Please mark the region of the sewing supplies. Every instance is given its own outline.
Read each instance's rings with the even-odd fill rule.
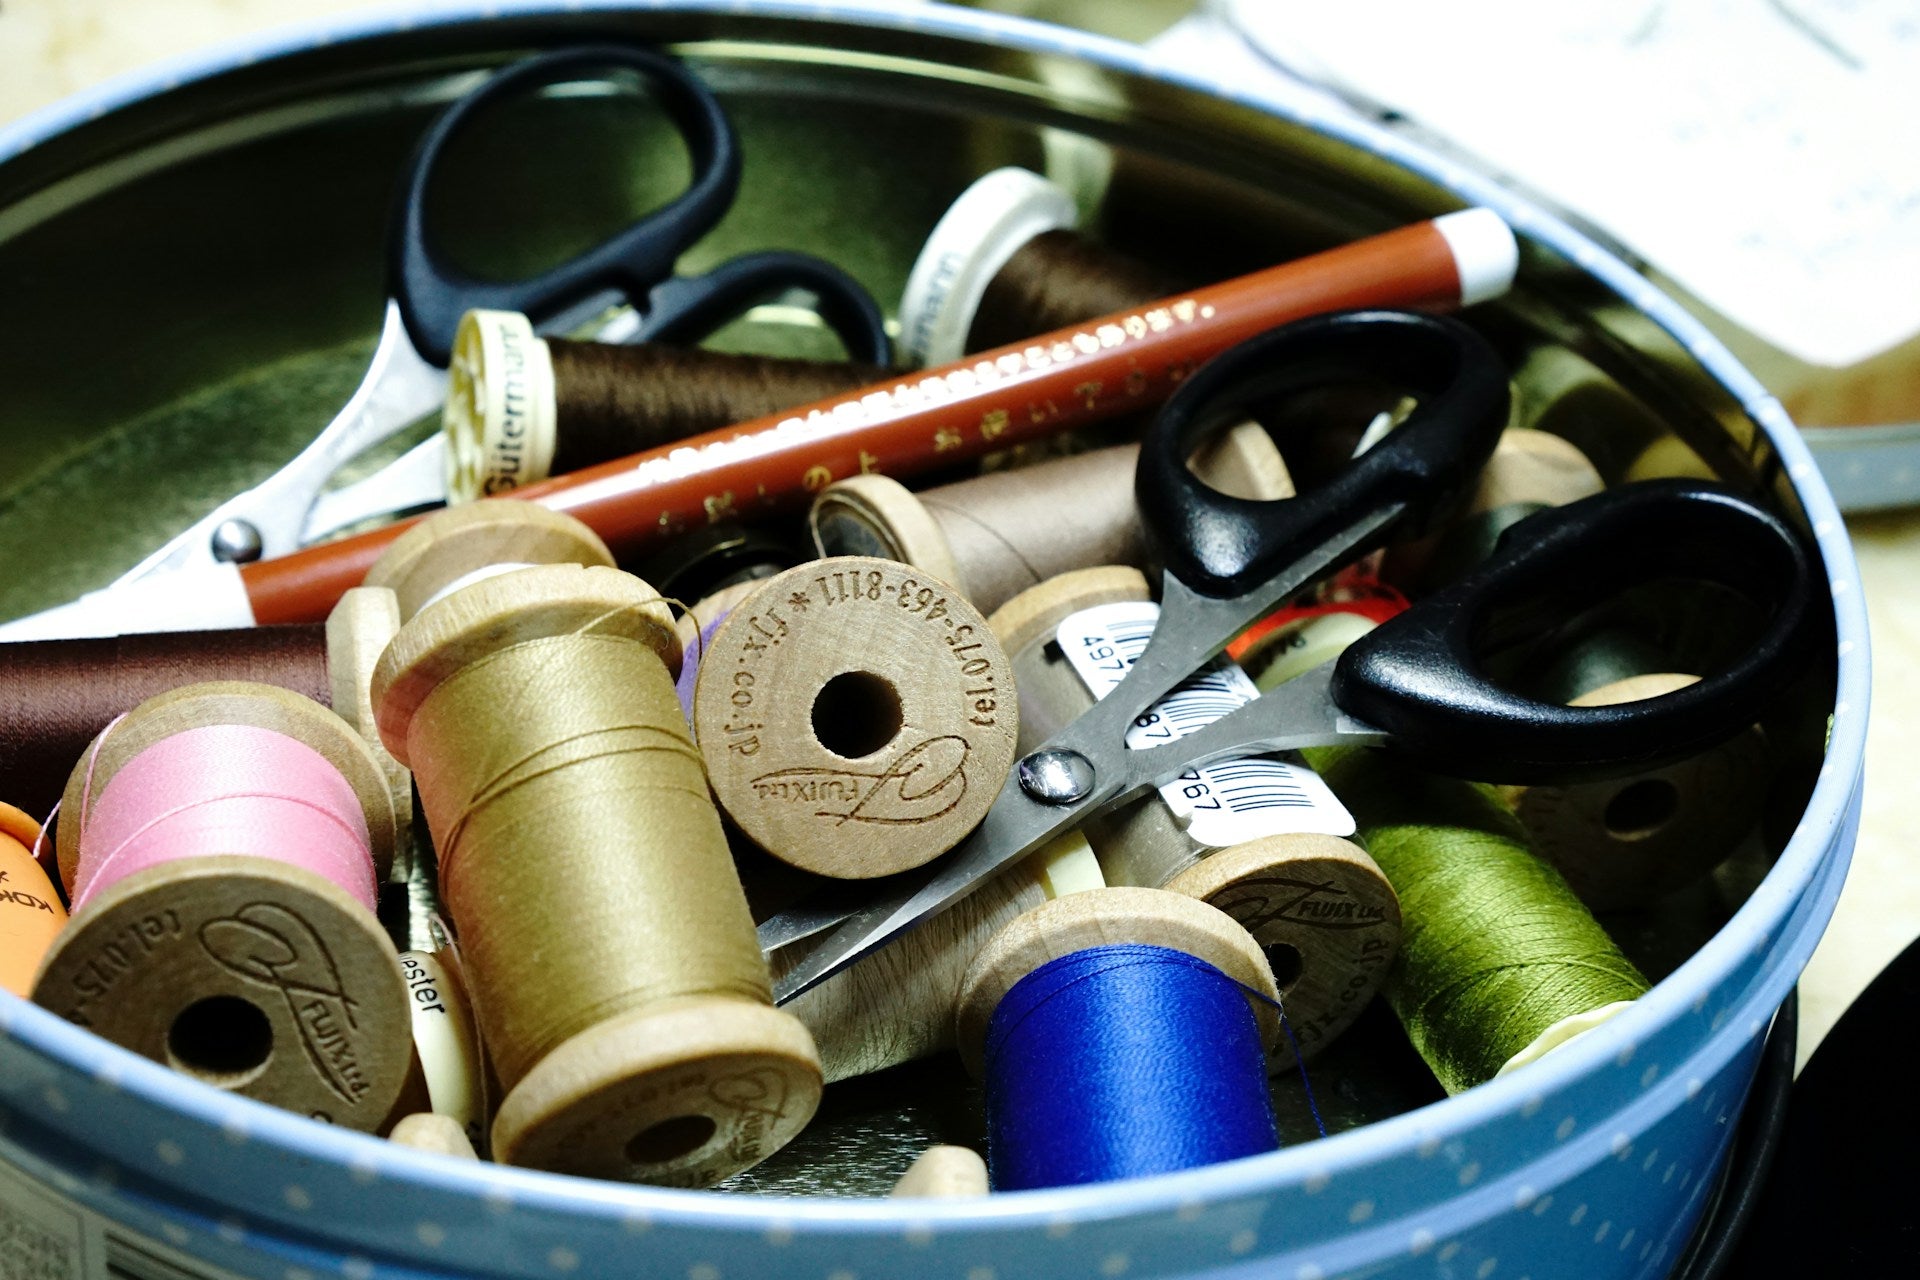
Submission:
[[[462,318],[454,340],[442,434],[436,438],[445,475],[440,500],[463,502],[503,493],[532,482],[813,401],[885,379],[883,365],[780,359],[660,345],[625,345],[540,339],[527,317],[516,312],[471,311]],[[389,500],[376,501],[374,512],[401,510],[416,504]]]
[[[1353,832],[1352,819],[1319,779],[1298,763],[1255,757],[1190,768],[1154,795],[1096,816],[1082,828],[1108,884],[1171,889],[1203,900],[1240,922],[1263,950],[1284,996],[1291,1037],[1271,1049],[1275,1070],[1293,1066],[1296,1052],[1308,1058],[1344,1031],[1377,991],[1398,949],[1400,909],[1386,878],[1364,851],[1343,838]],[[1094,704],[1098,694],[1081,667],[1092,672],[1100,693],[1112,687],[1144,648],[1159,614],[1138,571],[1110,566],[1064,575],[1016,596],[989,620],[1011,656],[1021,704],[1020,747],[1030,752]],[[1183,734],[1218,718],[1256,693],[1243,674],[1222,657],[1205,674],[1178,687],[1135,722],[1128,741],[1151,745],[1153,732]]]
[[[11,804],[0,803],[0,989],[25,998],[30,993],[33,977],[49,946],[67,922],[69,913],[34,853],[42,835],[39,824],[29,815]]]
[[[798,1132],[818,1104],[819,1060],[803,1026],[773,1007],[748,908],[672,687],[680,653],[668,608],[647,584],[611,568],[558,563],[472,580],[411,619],[388,648],[373,681],[382,738],[412,769],[440,858],[440,892],[459,934],[464,970],[488,1051],[505,1092],[491,1129],[494,1156],[505,1162],[588,1175],[701,1187],[757,1162]]]
[[[1422,529],[1477,475],[1507,419],[1506,376],[1486,342],[1458,320],[1409,313],[1351,312],[1305,320],[1246,341],[1189,376],[1144,437],[1136,484],[1141,512],[1162,563],[1163,625],[1117,687],[1039,749],[1022,757],[975,833],[935,866],[852,905],[776,986],[783,1001],[965,895],[997,869],[1115,804],[1216,759],[1338,743],[1392,745],[1460,772],[1524,783],[1629,771],[1694,753],[1743,729],[1796,672],[1811,574],[1805,549],[1785,524],[1725,489],[1697,482],[1665,481],[1621,488],[1532,516],[1526,539],[1506,539],[1496,556],[1460,582],[1419,602],[1358,641],[1338,660],[1158,749],[1128,747],[1126,728],[1257,619],[1319,577],[1386,542],[1396,525]],[[1482,676],[1481,651],[1508,642],[1510,634],[1673,572],[1729,590],[1761,620],[1751,648],[1699,683],[1672,695],[1604,708],[1559,708],[1511,693]],[[1213,493],[1184,464],[1207,435],[1243,418],[1247,404],[1334,381],[1391,383],[1417,399],[1409,418],[1305,495],[1255,505]]]
[[[399,959],[409,995],[414,1062],[401,1102],[409,1112],[428,1112],[451,1121],[462,1131],[469,1150],[485,1150],[490,1104],[485,1059],[472,1009],[449,952],[403,951]]]
[[[1527,516],[1551,506],[1560,506],[1601,491],[1605,486],[1596,468],[1578,448],[1561,437],[1528,428],[1511,427],[1504,432],[1459,516],[1430,540],[1397,546],[1389,554],[1383,574],[1394,581],[1411,584],[1415,590],[1432,590],[1456,578],[1491,555],[1501,533]]]
[[[1431,775],[1382,753],[1323,747],[1308,756],[1357,816],[1361,839],[1399,893],[1403,916],[1401,954],[1384,992],[1420,1055],[1450,1094],[1526,1065],[1618,1012],[1650,987],[1552,867],[1532,853],[1512,816],[1485,790],[1460,780]]]
[[[576,515],[623,555],[711,521],[777,510],[843,477],[870,471],[909,474],[1156,404],[1199,363],[1235,342],[1302,316],[1360,304],[1454,308],[1500,295],[1510,284],[1518,253],[1509,228],[1488,210],[1471,208],[1009,347],[902,380],[867,388],[517,490],[518,497]],[[322,616],[406,527],[406,522],[239,566],[199,564],[189,584],[149,568],[81,601],[0,626],[0,638],[202,626],[239,626],[311,620]]]
[[[821,317],[856,357],[884,367],[891,359],[879,308],[850,275],[819,259],[791,252],[761,251],[726,260],[704,276],[674,276],[675,261],[723,217],[739,186],[740,154],[732,126],[713,95],[687,67],[661,51],[633,45],[594,45],[542,53],[501,69],[443,113],[427,132],[400,187],[381,337],[362,385],[338,415],[294,458],[267,480],[231,498],[155,551],[108,587],[5,633],[23,638],[319,620],[348,581],[298,615],[250,607],[251,594],[233,574],[234,564],[289,555],[321,534],[369,517],[362,492],[343,499],[353,510],[333,508],[325,491],[337,469],[443,405],[456,326],[468,310],[503,310],[525,314],[543,326],[569,331],[602,315],[612,294],[636,306],[598,329],[603,341],[693,342],[711,333],[754,303],[798,288],[811,294]],[[529,279],[506,282],[475,278],[449,263],[427,229],[427,194],[446,149],[492,108],[519,95],[607,72],[638,77],[686,143],[692,170],[689,188],[608,239]],[[362,573],[378,552],[356,565]]]
[[[803,564],[763,583],[727,616],[702,658],[694,699],[694,723],[715,798],[742,832],[774,857],[817,874],[849,880],[884,876],[923,865],[953,846],[979,823],[1013,760],[1018,713],[1007,659],[983,618],[952,586],[907,565],[868,557],[841,557]]]
[[[990,1189],[985,1161],[972,1149],[953,1145],[935,1144],[918,1155],[888,1194],[895,1198],[967,1198],[987,1195]]]
[[[468,1134],[455,1119],[431,1112],[407,1114],[397,1122],[387,1136],[390,1141],[421,1151],[466,1160],[477,1160],[478,1156]]]
[[[1038,905],[1065,895],[1103,887],[1105,882],[1093,850],[1078,833],[1069,833],[1002,872],[981,889],[894,943],[869,955],[783,1006],[806,1025],[820,1051],[824,1080],[831,1082],[877,1071],[954,1047],[954,1009],[966,970],[988,941],[1012,920]],[[776,977],[789,962],[778,949],[770,957]]]
[[[374,915],[374,891],[392,856],[394,826],[387,780],[367,746],[339,717],[312,701],[273,686],[212,681],[176,689],[144,702],[102,733],[74,769],[64,795],[58,839],[73,918],[49,950],[34,984],[33,1001],[118,1044],[214,1085],[350,1128],[373,1131],[389,1117],[411,1059],[407,992],[394,948]]]
[[[881,474],[854,476],[831,485],[814,500],[808,521],[820,555],[874,555],[909,563],[956,585],[982,613],[990,613],[1020,592],[1065,571],[1106,564],[1143,566],[1147,553],[1131,485],[1139,449],[1120,445],[1011,470],[998,471],[917,493]],[[1203,447],[1191,465],[1214,489],[1238,497],[1266,500],[1289,495],[1293,488],[1277,449],[1264,431],[1252,423],[1239,425]]]
[[[1248,934],[1221,912],[1180,894],[1145,888],[1109,888],[1061,898],[1020,916],[991,941],[968,972],[956,1016],[956,1036],[969,1069],[986,1082],[989,1162],[994,1189],[1002,1191],[1109,1181],[1194,1167],[1273,1150],[1280,1144],[1268,1089],[1265,1047],[1277,1040],[1277,991],[1265,960]]]
[[[901,358],[914,365],[945,364],[971,352],[1016,342],[1033,334],[1062,328],[1178,291],[1179,282],[1093,242],[1074,230],[1078,215],[1071,197],[1057,185],[1028,170],[1009,167],[988,172],[968,187],[939,220],[910,271],[899,310]]]

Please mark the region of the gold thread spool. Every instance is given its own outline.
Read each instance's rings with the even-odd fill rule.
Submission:
[[[381,735],[412,769],[443,861],[442,893],[460,934],[462,960],[485,1040],[506,1093],[492,1126],[493,1150],[501,1161],[566,1172],[702,1187],[756,1163],[799,1132],[819,1102],[819,1059],[802,1024],[775,1008],[749,911],[672,688],[680,653],[667,607],[644,582],[609,568],[551,564],[477,582],[421,613],[396,636],[375,676]]]
[[[937,1143],[918,1155],[888,1194],[893,1198],[968,1198],[988,1195],[990,1189],[987,1167],[982,1157],[970,1148]]]
[[[821,1053],[823,1075],[828,1083],[877,1071],[953,1047],[953,1014],[961,983],[975,956],[993,935],[1024,912],[1065,894],[1103,887],[1099,863],[1079,833],[1069,833],[999,873],[963,899],[783,1006],[807,1025]],[[798,957],[783,951],[772,957],[776,973],[789,969]]]
[[[1116,943],[1151,945],[1180,951],[1208,963],[1247,988],[1263,1044],[1273,1046],[1282,1041],[1276,1004],[1280,997],[1266,959],[1253,937],[1226,913],[1183,894],[1145,887],[1111,887],[1056,899],[1024,914],[1000,931],[977,958],[966,975],[956,1009],[955,1038],[970,1073],[979,1078],[987,1030],[995,1007],[1023,977],[1050,961],[1091,948]]]
[[[989,613],[1023,590],[1070,570],[1105,564],[1144,566],[1148,554],[1133,492],[1138,446],[1122,445],[977,477],[916,493],[878,473],[853,477],[828,486],[814,501],[808,521],[821,555],[872,555],[908,563],[955,584],[980,611]],[[1213,488],[1233,496],[1265,500],[1287,497],[1294,491],[1283,460],[1267,434],[1254,423],[1242,423],[1210,440],[1189,462],[1196,475]]]
[[[569,515],[519,500],[497,500],[442,510],[413,526],[392,543],[369,570],[365,584],[394,591],[402,621],[412,620],[429,604],[490,571],[563,564],[611,567],[616,563],[604,542],[588,527]]]
[[[774,857],[817,874],[858,880],[921,866],[957,844],[983,818],[1013,762],[1018,716],[1006,657],[981,615],[947,584],[895,561],[844,556],[802,565],[766,581],[728,616],[699,662],[693,717],[714,795],[739,830]]]
[[[31,990],[33,977],[49,947],[68,921],[61,898],[32,852],[41,836],[40,825],[29,815],[9,804],[0,803],[0,988],[26,999]]]
[[[404,1083],[411,1058],[407,996],[396,953],[375,917],[345,890],[314,871],[252,855],[207,853],[139,870],[97,892],[48,951],[34,986],[34,1002],[135,1052],[214,1085],[350,1128],[373,1131],[387,1118]],[[242,682],[211,682],[181,687],[147,700],[101,734],[69,778],[58,839],[63,866],[75,865],[90,798],[99,797],[124,764],[161,740],[204,725],[243,725],[272,730],[303,743],[325,757],[350,784],[366,816],[379,881],[392,857],[394,825],[387,780],[368,747],[337,715],[285,689]],[[219,963],[204,932],[210,926],[259,938],[267,978]]]
[[[1337,837],[1306,833],[1265,836],[1215,851],[1192,840],[1157,793],[1093,819],[1083,829],[1109,885],[1163,888],[1199,899],[1224,911],[1253,934],[1284,994],[1287,1017],[1302,1056],[1310,1058],[1346,1028],[1379,989],[1397,952],[1401,922],[1397,897],[1375,862],[1354,843]],[[1021,706],[1020,751],[1031,751],[1094,704],[1094,698],[1053,640],[1060,623],[1072,614],[1103,604],[1144,602],[1150,598],[1145,578],[1133,568],[1101,567],[1061,576],[1014,597],[989,620],[1012,657]],[[1271,1054],[1276,1070],[1294,1064],[1293,1046],[1283,1042]]]

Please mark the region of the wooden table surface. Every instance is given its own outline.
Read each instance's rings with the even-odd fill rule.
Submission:
[[[1920,762],[1920,511],[1856,518],[1851,521],[1871,620],[1874,654],[1874,702],[1868,744],[1864,813],[1853,866],[1834,919],[1801,982],[1801,1060],[1869,980],[1920,932],[1920,806],[1909,810],[1900,776]],[[117,74],[290,22],[395,7],[366,0],[0,0],[0,125]],[[1034,11],[1035,4],[990,6]],[[437,0],[417,0],[417,8],[432,9]]]

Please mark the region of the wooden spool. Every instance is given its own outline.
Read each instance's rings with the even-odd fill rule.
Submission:
[[[695,687],[694,724],[716,798],[740,830],[774,857],[819,875],[856,879],[887,875],[922,865],[949,849],[979,824],[1014,761],[1017,715],[1010,666],[984,619],[948,585],[897,561],[846,557],[802,565],[768,580],[730,614],[701,662]]]
[[[986,1163],[978,1153],[969,1148],[950,1145],[933,1145],[917,1157],[888,1194],[895,1198],[967,1198],[987,1195],[990,1188]]]
[[[1132,487],[1139,446],[1123,445],[998,472],[915,493],[889,477],[869,473],[829,485],[814,502],[808,521],[822,556],[865,555],[901,561],[953,584],[983,613],[992,612],[1020,592],[1062,573],[1101,564],[1144,566],[1148,555]],[[1269,436],[1257,424],[1242,423],[1209,440],[1189,463],[1195,473],[1212,488],[1237,497],[1266,500],[1290,496],[1294,490],[1284,463]],[[1009,541],[1003,536],[1017,527],[1057,533]]]
[[[386,549],[367,574],[365,585],[390,588],[396,594],[402,619],[409,620],[456,583],[492,568],[568,564],[613,567],[614,559],[603,541],[586,525],[568,515],[524,501],[501,499],[452,507],[439,511],[407,530]]]
[[[0,988],[25,999],[31,992],[34,975],[48,949],[67,922],[67,910],[33,852],[41,834],[39,824],[29,815],[10,804],[0,803]]]
[[[1250,935],[1223,912],[1182,894],[1151,888],[1113,887],[1058,898],[1020,916],[994,937],[967,972],[956,1008],[956,1042],[969,1071],[980,1077],[987,1031],[995,1008],[1020,980],[1050,961],[1097,946],[1122,943],[1152,945],[1180,951],[1213,965],[1229,978],[1267,998],[1247,997],[1260,1029],[1261,1041],[1271,1049],[1281,1041],[1275,984],[1263,953]]]
[[[389,1141],[421,1151],[466,1160],[477,1160],[478,1156],[466,1132],[458,1121],[446,1116],[429,1112],[408,1114],[395,1124],[388,1136]]]
[[[116,1043],[213,1085],[347,1127],[373,1132],[388,1117],[412,1060],[407,993],[393,946],[367,907],[317,873],[256,856],[209,853],[138,871],[96,893],[49,950],[35,984],[34,1001]],[[75,866],[89,798],[100,795],[122,767],[147,747],[183,731],[207,725],[248,725],[273,730],[313,748],[338,769],[362,802],[380,875],[391,858],[394,826],[387,780],[367,746],[339,717],[306,698],[272,686],[211,681],[175,689],[144,702],[101,735],[73,772],[63,799],[59,847],[63,867]]]
[[[1108,884],[1164,888],[1200,899],[1234,917],[1263,949],[1284,996],[1288,1017],[1301,1053],[1309,1058],[1348,1026],[1380,987],[1398,951],[1401,921],[1397,896],[1373,859],[1353,842],[1326,834],[1277,833],[1214,851],[1193,841],[1156,793],[1090,820],[1083,828]],[[1146,601],[1146,580],[1134,569],[1105,567],[1066,575],[1024,592],[997,612],[991,622],[1012,655],[1021,700],[1021,751],[1030,751],[1093,705],[1094,698],[1052,641],[1060,623],[1075,612],[1102,604]],[[1271,1061],[1276,1070],[1294,1065],[1294,1049],[1283,1041]]]
[[[1727,858],[1760,819],[1771,777],[1767,745],[1761,730],[1752,726],[1711,750],[1675,763],[1622,778],[1572,784],[1503,788],[1503,794],[1528,832],[1534,850],[1560,870],[1579,897],[1595,912],[1644,905],[1702,877]],[[1612,682],[1573,700],[1573,705],[1608,705],[1662,695],[1698,682],[1695,675],[1653,672]]]
[[[579,913],[592,899],[594,885],[578,882],[579,850],[533,846],[466,850],[458,876],[445,886],[447,906],[461,934],[463,963],[485,1040],[507,1091],[491,1128],[493,1153],[504,1162],[579,1174],[702,1187],[758,1162],[797,1134],[817,1107],[821,1085],[818,1056],[803,1025],[771,1004],[770,987],[760,1000],[714,994],[655,1001],[586,1026],[517,1071],[502,1057],[503,1047],[524,1042],[517,1009],[559,957],[522,955],[494,943],[486,922],[504,908]],[[403,626],[375,674],[374,692],[382,735],[397,757],[416,764],[415,716],[439,686],[471,665],[523,641],[580,635],[620,637],[644,647],[660,658],[657,679],[670,689],[681,655],[668,607],[646,583],[609,567],[554,565],[475,582]],[[550,865],[551,900],[536,904],[504,902],[491,881],[530,857]],[[743,895],[736,904],[685,903],[688,913],[712,912],[716,929],[738,923],[750,948],[751,923]],[[437,802],[423,779],[422,798],[431,823]],[[596,957],[579,955],[568,963],[597,964]],[[714,840],[724,849],[715,818]]]
[[[358,733],[367,744],[387,779],[395,821],[394,856],[388,879],[403,882],[412,876],[413,786],[410,771],[390,754],[378,736],[371,701],[371,675],[382,653],[399,628],[401,621],[397,595],[389,588],[362,585],[347,591],[328,617],[326,627],[331,708]]]

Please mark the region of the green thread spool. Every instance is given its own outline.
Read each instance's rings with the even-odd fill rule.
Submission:
[[[1530,853],[1517,821],[1488,791],[1471,783],[1425,774],[1385,754],[1360,748],[1317,748],[1303,753],[1355,816],[1359,837],[1399,894],[1403,929],[1400,953],[1383,991],[1420,1055],[1451,1095],[1531,1061],[1602,1021],[1648,990],[1649,984],[1600,927],[1556,870]]]

